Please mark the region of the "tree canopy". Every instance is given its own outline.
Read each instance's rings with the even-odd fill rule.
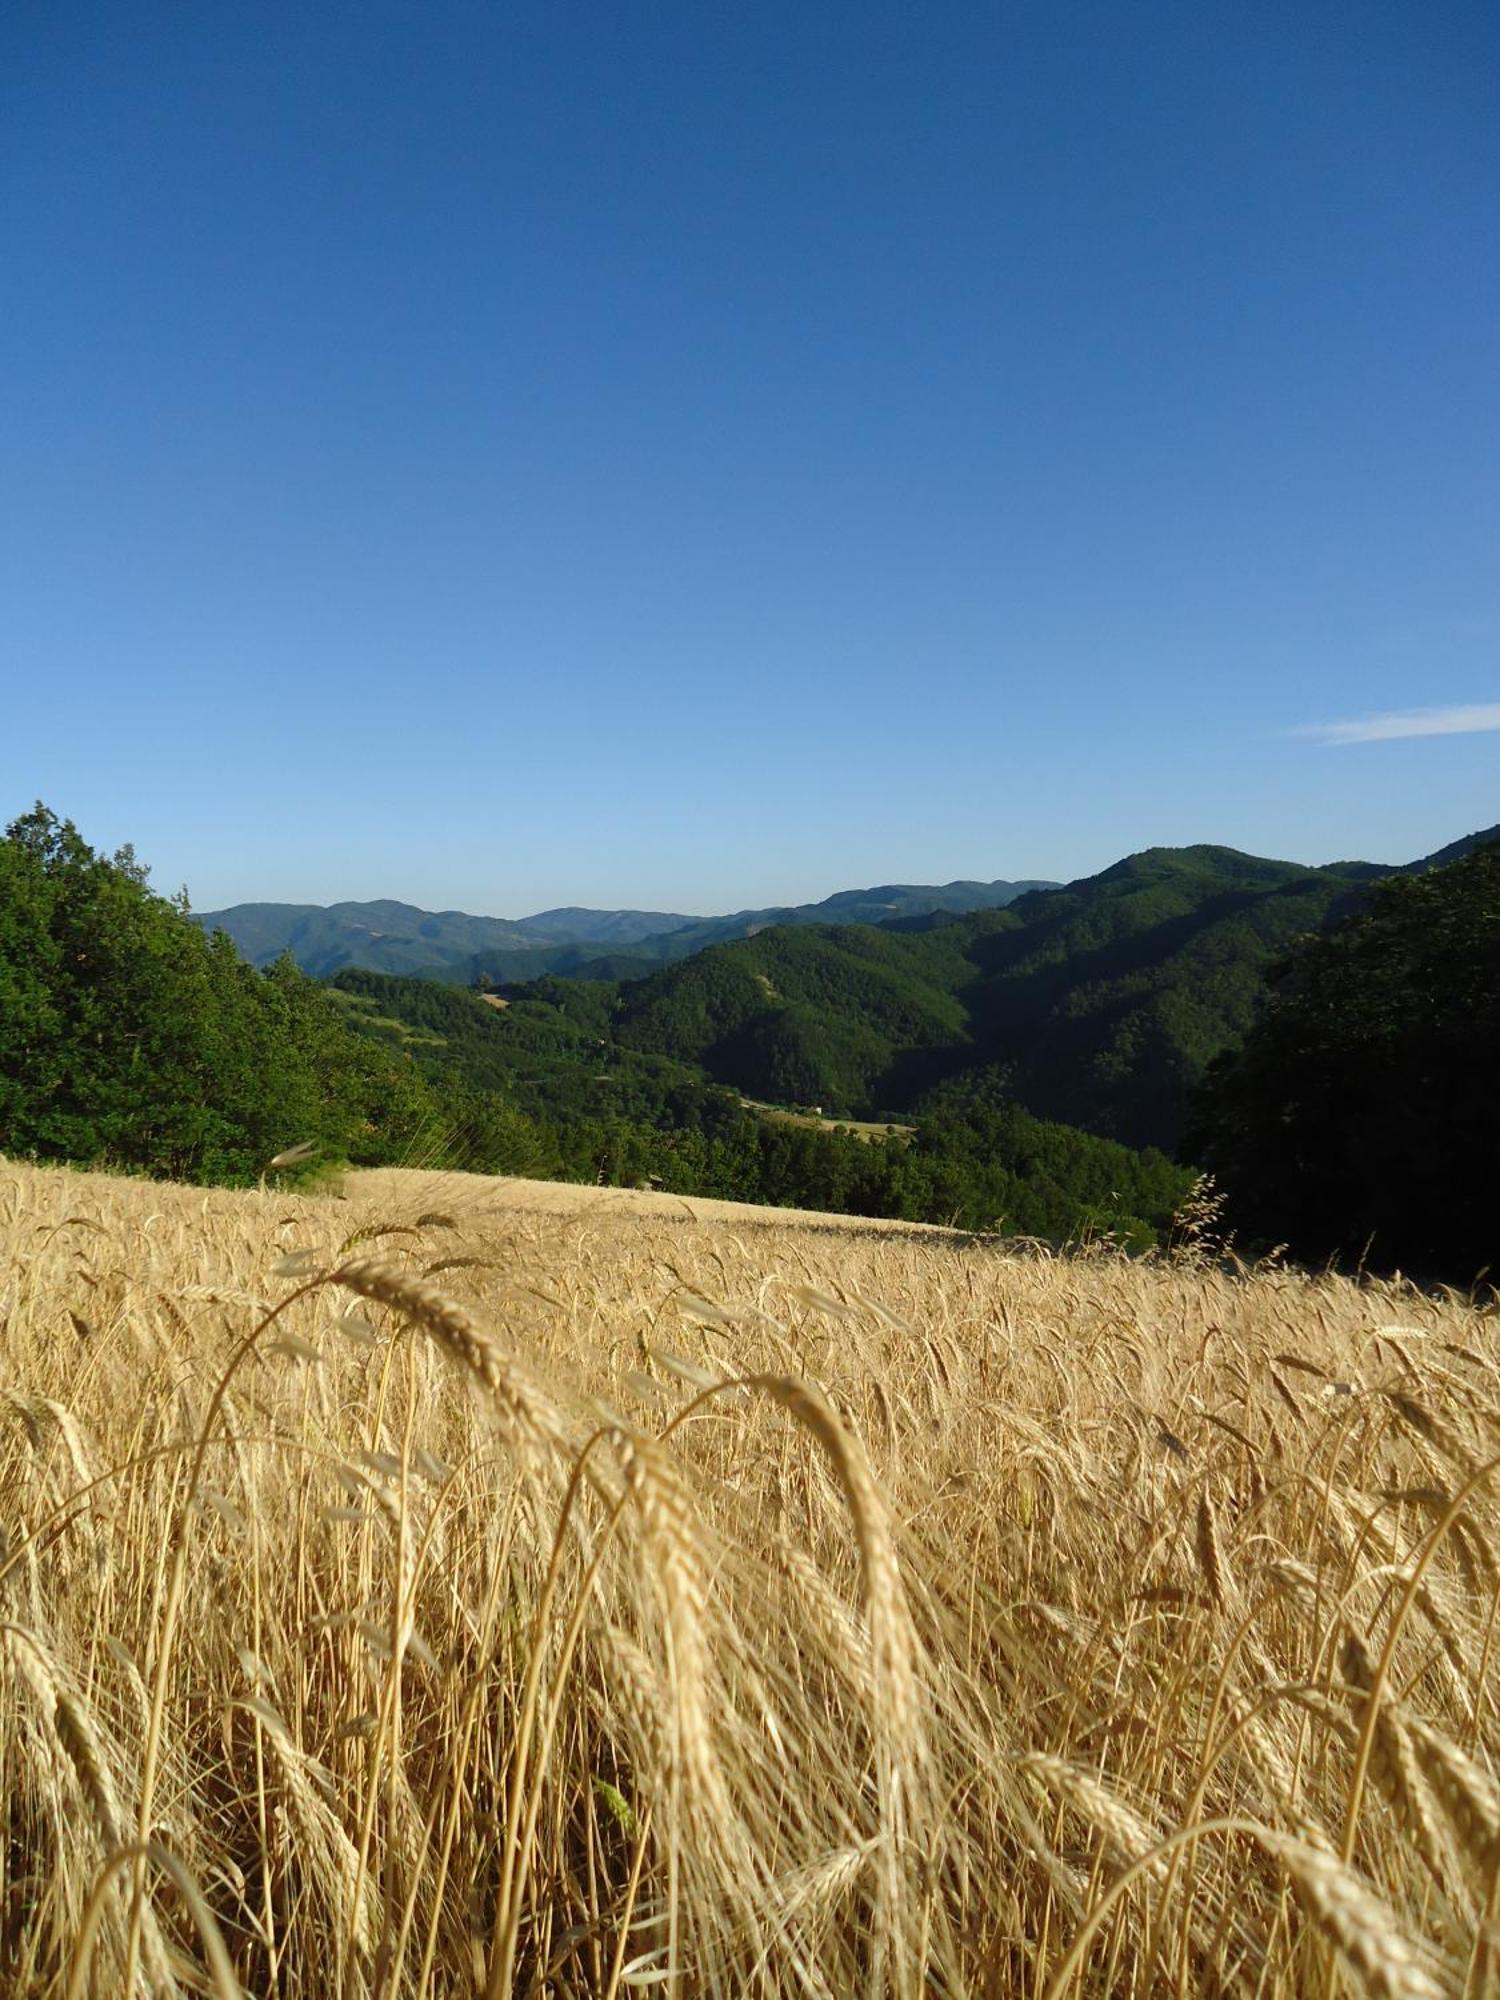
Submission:
[[[313,1141],[323,1153],[372,1159],[398,1157],[431,1114],[428,1096],[413,1068],[371,1042],[348,1035],[339,1008],[287,958],[262,975],[243,963],[228,937],[203,935],[179,904],[156,894],[130,848],[105,858],[92,850],[71,824],[40,805],[10,825],[0,843],[0,1149],[36,1158],[102,1164],[179,1178],[235,1183],[251,1180],[284,1148]]]
[[[1500,1079],[1500,842],[1440,869],[1386,881],[1342,924],[1295,947],[1273,976],[1270,1002],[1240,1050],[1215,1064],[1197,1100],[1187,1145],[1222,1185],[1229,1220],[1251,1239],[1282,1241],[1304,1259],[1335,1257],[1463,1282],[1500,1263],[1494,1111]]]

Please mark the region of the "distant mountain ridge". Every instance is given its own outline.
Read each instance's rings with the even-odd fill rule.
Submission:
[[[1302,934],[1323,929],[1360,906],[1372,882],[1445,865],[1500,835],[1498,826],[1400,868],[1360,861],[1308,867],[1208,845],[1143,851],[1065,887],[1031,892],[1002,909],[870,927],[776,927],[704,952],[619,988],[612,1024],[616,1040],[633,1049],[701,1067],[709,1076],[771,1102],[812,1102],[841,1115],[884,1118],[918,1109],[930,1092],[981,1089],[986,1071],[1004,1075],[1006,1090],[1031,1113],[1135,1145],[1176,1146],[1189,1094],[1214,1057],[1243,1038],[1262,1003],[1267,971]]]
[[[244,957],[263,967],[288,951],[304,971],[321,978],[350,964],[405,974],[441,970],[460,980],[475,952],[507,946],[524,952],[535,947],[519,924],[455,911],[431,912],[391,899],[343,902],[329,906],[253,903],[218,912],[195,914],[194,919],[207,932],[226,931]]]
[[[1443,867],[1466,857],[1480,847],[1500,841],[1500,822],[1488,828],[1466,835],[1429,855],[1392,872],[1409,873],[1422,873],[1434,868]]]
[[[681,914],[626,909],[609,911],[567,906],[517,920],[514,928],[544,944],[588,943],[612,946],[628,946],[649,938],[669,934],[701,920]]]
[[[615,977],[647,973],[656,966],[777,924],[882,923],[940,912],[959,914],[1000,907],[1048,883],[998,880],[990,883],[959,881],[943,885],[888,885],[838,892],[819,903],[749,910],[713,917],[633,910],[554,909],[514,921],[455,911],[432,912],[394,900],[346,901],[329,906],[253,903],[193,916],[209,932],[223,930],[251,963],[264,967],[288,950],[304,971],[322,979],[348,967],[468,983],[484,974],[499,981],[598,970]]]

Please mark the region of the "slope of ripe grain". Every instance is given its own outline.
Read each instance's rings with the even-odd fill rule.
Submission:
[[[637,1216],[675,1224],[683,1219],[741,1225],[789,1227],[796,1224],[868,1234],[899,1233],[951,1234],[938,1225],[788,1208],[769,1208],[751,1203],[638,1189],[452,1173],[436,1175],[410,1169],[386,1168],[353,1172],[344,1183],[350,1194],[375,1207],[438,1202],[461,1205],[470,1221],[482,1216],[516,1211],[538,1215],[596,1215]]]
[[[947,1236],[642,1195],[388,1174],[352,1177],[342,1198],[170,1188],[0,1163],[0,1984],[8,1994],[212,1990],[253,1994],[861,1995],[1216,1992],[1476,1994],[1493,1985],[1500,1828],[1493,1646],[1500,1568],[1492,1462],[1500,1448],[1495,1316],[1466,1300],[1190,1259],[1065,1258]]]

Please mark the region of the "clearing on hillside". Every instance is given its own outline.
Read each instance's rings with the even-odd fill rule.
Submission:
[[[0,1744],[0,1978],[8,1995],[207,1991],[253,1995],[843,1996],[1150,1994],[1473,1996],[1496,1990],[1500,1735],[1492,1660],[1500,1579],[1500,1373],[1494,1312],[1462,1299],[1192,1259],[1066,1258],[924,1230],[599,1190],[385,1173],[351,1177],[343,1197],[167,1187],[0,1162]]]
[[[822,1131],[846,1131],[868,1143],[884,1143],[892,1137],[908,1139],[914,1135],[917,1129],[913,1124],[843,1118],[826,1115],[819,1109],[800,1111],[774,1105],[758,1100],[741,1096],[741,1105],[773,1120]]]

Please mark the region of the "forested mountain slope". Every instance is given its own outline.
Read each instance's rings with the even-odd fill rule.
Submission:
[[[287,1147],[319,1159],[347,1155],[373,1164],[402,1159],[421,1141],[438,1108],[403,1054],[350,1034],[336,999],[285,959],[258,974],[222,936],[206,937],[176,904],[155,894],[131,849],[97,855],[71,825],[40,806],[9,826],[0,842],[0,1153],[209,1181],[250,1182]]]
[[[992,882],[956,881],[942,886],[893,884],[840,892],[811,905],[755,909],[687,922],[666,937],[642,941],[636,948],[667,961],[693,955],[713,944],[727,942],[779,926],[882,926],[939,914],[962,914],[1006,907],[1028,892],[1058,886],[1051,882],[997,880]]]
[[[1479,832],[1403,868],[1352,860],[1314,868],[1208,845],[1150,849],[1064,887],[1033,890],[998,906],[959,912],[954,906],[985,898],[998,905],[1018,885],[958,883],[942,889],[897,886],[848,893],[791,912],[742,912],[732,919],[665,919],[678,927],[653,937],[640,932],[661,913],[555,910],[519,924],[447,914],[443,918],[398,904],[302,912],[297,950],[327,971],[364,963],[346,937],[330,942],[318,926],[336,915],[375,934],[387,969],[459,981],[488,975],[512,998],[597,1019],[598,1041],[624,1053],[664,1059],[746,1093],[781,1104],[818,1105],[839,1116],[883,1116],[920,1111],[926,1093],[977,1072],[1000,1069],[1018,1101],[1035,1114],[1137,1145],[1175,1146],[1180,1138],[1188,1095],[1217,1055],[1242,1040],[1263,1000],[1267,970],[1302,933],[1320,931],[1357,907],[1372,880],[1449,863],[1487,838]],[[591,998],[568,999],[547,967],[591,987]],[[268,951],[273,929],[241,930],[251,954]],[[578,932],[574,942],[543,946],[543,928]],[[481,926],[511,941],[470,951]],[[741,933],[727,941],[709,942],[716,927]],[[423,953],[445,951],[441,967],[423,963]],[[819,912],[859,922],[814,922]],[[651,969],[648,952],[674,960]]]
[[[1395,872],[1405,874],[1421,874],[1436,868],[1445,867],[1456,861],[1466,857],[1478,849],[1500,841],[1500,822],[1487,828],[1467,835]]]
[[[1029,894],[1004,910],[888,930],[778,929],[724,946],[620,989],[613,1032],[626,1046],[702,1065],[712,1076],[780,1101],[812,1101],[844,1114],[878,1114],[907,1109],[938,1082],[999,1064],[1008,1071],[1016,1098],[1034,1113],[1137,1144],[1175,1144],[1188,1091],[1214,1056],[1246,1032],[1261,995],[1266,967],[1302,932],[1322,927],[1385,870],[1361,862],[1316,869],[1206,847],[1149,850],[1066,888]]]
[[[107,859],[40,805],[0,839],[0,1152],[220,1180],[247,1180],[267,1169],[424,1154],[454,1164],[866,1214],[944,1220],[1065,1240],[1100,1234],[1140,1247],[1160,1238],[1191,1179],[1149,1144],[1178,1139],[1185,1099],[1212,1056],[1249,1038],[1243,1063],[1206,1098],[1191,1156],[1215,1165],[1247,1231],[1293,1238],[1308,1256],[1376,1238],[1376,1253],[1467,1276],[1491,1255],[1484,1169],[1495,1054],[1496,851],[1471,838],[1403,871],[1356,863],[1311,869],[1212,847],[1145,851],[1085,880],[987,912],[907,914],[889,926],[783,924],[630,982],[536,979],[498,993],[346,968],[335,990],[315,985],[285,956],[263,974],[152,890],[129,848]],[[1266,970],[1294,950],[1267,1012]],[[876,1130],[840,1131],[835,1121],[861,1112]]]
[[[72,826],[40,805],[0,836],[0,1156],[118,1166],[149,1174],[218,1182],[423,1156],[433,1163],[630,1186],[645,1181],[679,1192],[868,1215],[908,1217],[1067,1239],[1101,1234],[1141,1248],[1158,1239],[1188,1189],[1189,1175],[1165,1160],[1037,1121],[1002,1101],[974,1128],[946,1119],[882,1144],[764,1114],[688,1065],[612,1041],[613,988],[576,983],[502,1005],[464,988],[351,970],[339,989],[314,983],[285,955],[261,972],[246,963],[223,932],[207,937],[177,902],[156,895],[130,849],[99,856]]]
[[[503,1171],[629,1183],[648,1179],[676,1191],[881,1216],[943,1221],[1065,1240],[1102,1232],[1141,1248],[1161,1234],[1190,1188],[1192,1175],[1157,1152],[1141,1152],[1026,1113],[994,1077],[967,1079],[961,1099],[935,1097],[918,1123],[871,1144],[818,1120],[792,1121],[751,1105],[686,1063],[624,1045],[610,1034],[618,991],[601,983],[546,980],[519,987],[507,1004],[428,981],[348,968],[330,991],[354,1029],[403,1049],[451,1110],[458,1150]]]

